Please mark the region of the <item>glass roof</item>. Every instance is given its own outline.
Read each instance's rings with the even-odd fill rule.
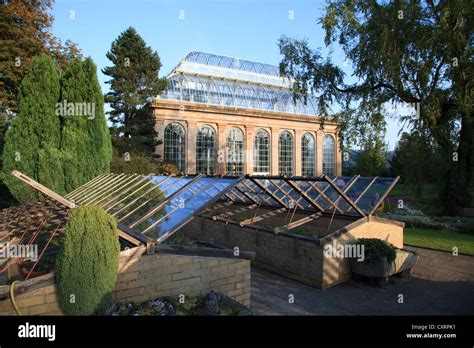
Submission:
[[[194,51],[189,53],[177,65],[169,75],[167,87],[159,97],[165,99],[255,109],[306,115],[317,115],[317,100],[313,95],[309,95],[306,102],[301,98],[295,101],[291,89],[292,82],[288,79],[280,76],[278,67],[273,65],[260,63],[229,57]]]
[[[336,213],[342,215],[356,215],[363,216],[373,214],[396,183],[399,178],[359,177],[361,176],[347,177],[340,176],[330,177],[324,176],[311,178],[299,177],[257,176],[248,176],[234,187],[226,196],[228,200],[248,204],[254,204],[281,208],[305,210],[314,210],[324,213]]]
[[[276,76],[280,76],[278,67],[273,65],[249,61],[231,57],[207,53],[196,51],[191,51],[184,57],[183,61],[209,65],[226,68],[263,74]]]
[[[288,90],[280,89],[260,85],[215,79],[209,77],[205,77],[182,75],[175,75],[169,77],[167,89],[160,96],[160,98],[184,101],[245,108],[265,110],[307,115],[316,115],[317,111],[316,106],[316,100],[311,96],[308,97],[306,105],[301,99],[294,103],[292,91]]]
[[[135,235],[141,235],[151,239],[162,242],[209,205],[216,201],[228,190],[244,177],[206,177],[201,175],[193,176],[164,176],[129,174],[107,174],[97,177],[64,197],[78,205],[93,204],[102,206],[105,210],[116,218],[120,228],[126,232],[132,231]]]
[[[227,204],[240,203],[248,207],[265,206],[287,211],[305,210],[313,214],[311,218],[317,218],[323,214],[334,214],[358,217],[373,214],[399,179],[395,178],[326,176],[313,177],[248,175],[239,177],[206,176],[202,175],[189,176],[165,176],[130,174],[103,174],[87,183],[65,196],[66,199],[78,205],[94,204],[99,205],[116,218],[120,229],[143,242],[151,240],[162,242],[197,215],[212,207],[217,200],[222,199],[227,200]],[[290,227],[298,225],[295,221]]]

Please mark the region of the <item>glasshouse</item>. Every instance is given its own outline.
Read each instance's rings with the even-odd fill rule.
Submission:
[[[157,146],[156,153],[169,163],[175,164],[181,171],[191,174],[195,173],[229,175],[256,174],[287,175],[340,175],[342,170],[341,150],[337,145],[339,136],[337,123],[331,119],[322,120],[317,115],[317,101],[313,95],[295,100],[291,88],[291,81],[279,75],[279,67],[225,56],[193,51],[187,54],[169,74],[167,87],[150,105],[156,120],[155,128],[164,143]],[[226,161],[216,161],[218,155],[225,156]]]

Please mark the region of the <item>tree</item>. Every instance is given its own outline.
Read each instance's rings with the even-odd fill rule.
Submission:
[[[92,205],[79,207],[72,210],[65,228],[64,238],[56,266],[56,272],[60,303],[66,315],[90,315],[95,314],[106,306],[111,300],[117,277],[119,262],[120,247],[116,220],[108,214],[99,206]]]
[[[115,126],[115,135],[120,135],[124,137],[130,147],[137,147],[139,152],[147,151],[150,155],[154,150],[153,146],[156,145],[153,117],[145,106],[149,99],[158,95],[166,87],[166,79],[158,77],[161,64],[158,54],[151,49],[139,35],[134,28],[128,27],[112,44],[111,49],[106,56],[114,64],[101,71],[112,79],[106,82],[111,85],[111,91],[105,95],[105,101],[110,104],[112,111],[109,112],[110,120]],[[129,138],[134,140],[128,142]]]
[[[60,122],[55,113],[55,105],[60,95],[60,78],[53,60],[48,54],[34,58],[31,69],[20,84],[20,102],[18,108],[18,115],[13,121],[5,136],[5,144],[2,158],[3,162],[2,179],[16,198],[21,201],[26,200],[29,187],[10,175],[11,171],[16,169],[47,186],[60,194],[64,194],[64,181],[61,163],[62,159],[59,151],[60,143]]]
[[[410,134],[406,132],[403,133],[395,149],[394,154],[391,160],[392,174],[400,176],[404,183],[412,188],[416,197],[420,197],[422,192],[423,186],[428,183],[432,183],[437,181],[437,172],[436,167],[440,165],[436,149],[434,145],[427,135],[416,131]]]
[[[0,38],[1,42],[0,49],[0,70],[3,74],[0,78],[0,106],[3,114],[6,110],[16,110],[18,90],[21,81],[31,64],[33,57],[48,52],[47,46],[52,37],[50,31],[53,19],[53,17],[46,12],[52,8],[52,0],[16,1],[0,0]]]
[[[105,118],[103,104],[103,98],[96,74],[96,66],[89,57],[83,61],[75,59],[70,62],[62,77],[61,99],[59,102],[62,125],[61,136],[61,146],[64,156],[65,191],[70,192],[99,174],[109,172],[109,166],[112,156],[112,150],[110,137]]]
[[[384,173],[386,164],[385,147],[383,140],[380,136],[369,135],[364,142],[364,146],[358,155],[355,168],[357,174],[365,176],[380,176]]]
[[[61,68],[66,67],[68,59],[82,57],[81,51],[73,41],[69,40],[63,45],[60,39],[51,34],[54,17],[47,12],[52,9],[53,0],[18,0],[14,1],[0,0],[0,69],[2,73],[0,77],[0,113],[5,114],[7,110],[14,113],[18,102],[18,91],[20,83],[31,65],[33,58],[38,55],[50,53]]]
[[[348,82],[342,70],[334,65],[330,59],[324,60],[320,53],[311,49],[306,40],[298,40],[282,37],[278,43],[284,58],[280,65],[281,74],[295,79],[294,90],[296,96],[305,97],[310,90],[318,94],[320,111],[325,117],[328,105],[339,104],[342,108],[342,114],[353,120],[357,120],[356,125],[380,123],[379,119],[373,117],[387,102],[414,104],[419,113],[403,119],[415,129],[430,132],[440,148],[445,149],[443,167],[446,171],[442,190],[445,214],[455,214],[459,207],[469,206],[471,198],[468,191],[474,166],[474,113],[473,92],[474,80],[473,49],[474,8],[469,0],[408,2],[398,1],[378,3],[374,1],[356,0],[339,0],[328,3],[325,14],[320,20],[326,35],[325,42],[327,47],[336,42],[340,44],[348,60],[352,63],[355,82]]]
[[[0,0],[0,119],[0,158],[2,153],[5,140],[5,134],[12,120],[16,117],[18,104],[20,83],[30,68],[34,57],[43,54],[50,54],[62,70],[66,67],[68,61],[74,57],[82,57],[81,53],[76,44],[70,40],[66,41],[65,45],[50,32],[54,18],[47,12],[52,9],[53,0],[17,0],[13,1],[5,0]],[[4,184],[0,180],[0,194],[2,198],[9,197],[10,194]],[[3,164],[0,160],[0,172]]]

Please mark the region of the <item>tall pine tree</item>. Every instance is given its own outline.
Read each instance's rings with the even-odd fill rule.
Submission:
[[[47,186],[60,194],[64,194],[64,179],[62,167],[62,157],[59,150],[60,144],[60,121],[55,112],[55,106],[60,94],[60,79],[55,63],[49,55],[43,55],[34,58],[30,71],[25,77],[20,85],[18,115],[13,121],[5,136],[5,144],[3,154],[3,164],[2,179],[17,200],[23,201],[27,199],[30,187],[10,175],[11,171],[16,169]]]
[[[146,152],[152,154],[156,136],[152,116],[144,107],[149,98],[157,96],[166,86],[166,79],[157,77],[162,64],[158,54],[151,49],[139,35],[134,28],[128,27],[112,44],[111,49],[106,56],[114,64],[101,71],[112,79],[106,82],[111,85],[111,91],[105,95],[105,101],[110,104],[112,109],[109,113],[110,121],[114,124],[115,134],[121,136],[122,143],[127,143],[124,148],[130,147],[130,151]]]

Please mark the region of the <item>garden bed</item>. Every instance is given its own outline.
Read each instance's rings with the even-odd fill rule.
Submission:
[[[141,303],[121,303],[117,302],[112,304],[107,310],[105,314],[113,316],[234,316],[251,315],[252,313],[249,308],[230,298],[222,294],[211,291],[211,292],[203,296],[193,297],[186,298],[184,295],[181,303],[179,298],[173,297],[162,297],[154,300]]]

